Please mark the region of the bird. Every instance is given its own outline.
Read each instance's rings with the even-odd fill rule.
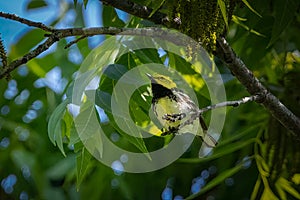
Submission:
[[[177,87],[176,83],[172,81],[170,77],[155,73],[153,75],[146,73],[151,82],[152,99],[151,106],[153,111],[157,119],[163,128],[160,136],[173,135],[188,133],[191,133],[199,136],[206,146],[211,148],[215,147],[217,143],[215,139],[207,133],[207,127],[203,117],[202,116],[199,108],[189,96]]]

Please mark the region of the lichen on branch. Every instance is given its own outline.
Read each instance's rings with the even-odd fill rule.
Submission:
[[[182,21],[181,22],[178,28],[181,32],[188,35],[201,44],[208,52],[212,52],[216,50],[216,40],[222,35],[226,32],[226,24],[222,14],[220,6],[217,0],[179,0],[170,4],[169,13],[169,18]],[[227,18],[226,21],[230,21],[235,4],[236,0],[224,0],[226,11]]]

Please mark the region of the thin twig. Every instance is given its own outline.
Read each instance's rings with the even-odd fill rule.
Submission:
[[[73,41],[72,41],[69,43],[64,47],[66,49],[70,47],[74,44],[78,43],[79,41],[87,37],[88,36],[84,35],[80,37]]]
[[[259,95],[248,96],[250,97],[245,97],[239,100],[231,101],[227,101],[205,107],[200,109],[196,112],[194,113],[190,113],[190,118],[180,125],[180,128],[190,124],[193,124],[194,121],[199,118],[201,123],[201,118],[203,113],[208,111],[211,110],[223,107],[231,106],[236,107],[242,104],[248,103],[249,102],[256,101],[262,98],[262,95],[261,95],[257,94]]]
[[[3,12],[0,12],[0,17],[1,17],[12,20],[17,21],[23,24],[25,24],[29,26],[38,28],[49,32],[53,32],[53,28],[49,27],[44,24],[39,22],[35,22],[18,16],[17,15]]]
[[[244,104],[252,101],[256,101],[261,98],[262,98],[261,95],[252,95],[254,96],[245,97],[239,100],[231,101],[222,102],[220,103],[208,106],[199,110],[199,114],[201,114],[210,110],[212,110],[218,108],[225,107],[229,106],[236,107],[242,104]]]

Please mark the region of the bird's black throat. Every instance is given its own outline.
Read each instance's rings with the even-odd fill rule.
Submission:
[[[176,102],[176,97],[172,91],[172,90],[165,87],[159,84],[153,83],[151,84],[153,96],[152,101],[152,103],[154,103],[158,101],[158,99],[165,97],[170,97],[168,98],[175,100]]]

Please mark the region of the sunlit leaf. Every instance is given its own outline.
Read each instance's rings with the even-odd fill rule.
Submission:
[[[300,183],[300,174],[298,173],[296,174],[294,174],[292,178],[292,181],[297,185],[299,185]]]
[[[71,114],[69,113],[71,112],[66,111],[64,116],[63,118],[63,122],[64,120],[66,131],[65,129],[65,134],[69,139],[71,135],[71,131],[73,124],[73,118]]]
[[[261,200],[278,200],[277,196],[274,194],[272,190],[268,187],[269,188],[265,188],[261,197]]]
[[[276,188],[280,188],[288,193],[297,199],[300,199],[300,193],[292,186],[291,182],[290,182],[286,179],[282,177],[280,177],[275,184],[278,187]]]
[[[242,0],[245,5],[254,13],[258,16],[261,17],[263,17],[249,4],[247,0]]]
[[[258,31],[255,30],[251,28],[244,24],[242,20],[244,19],[236,16],[232,16],[232,21],[244,28],[246,30],[258,36],[265,37],[266,37],[266,36]]]

